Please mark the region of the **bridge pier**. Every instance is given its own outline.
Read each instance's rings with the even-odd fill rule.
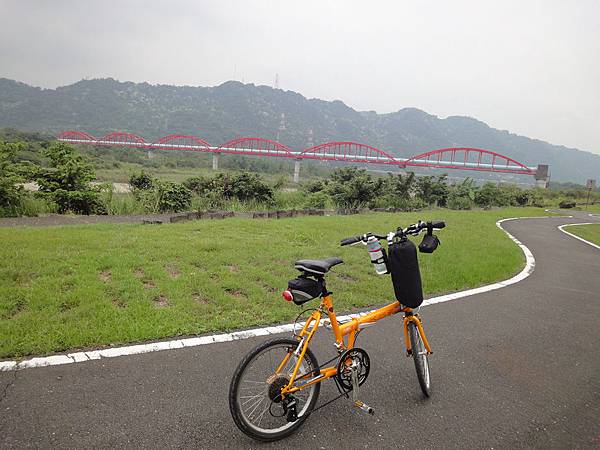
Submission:
[[[213,153],[212,162],[212,168],[215,172],[216,171],[219,169],[219,158],[220,154],[218,153]]]
[[[534,176],[535,177],[536,187],[546,189],[550,180],[549,167],[548,165],[538,164],[536,172]]]
[[[301,160],[300,159],[296,159],[295,161],[294,168],[293,182],[297,184],[298,182],[299,184],[300,176],[300,164]]]

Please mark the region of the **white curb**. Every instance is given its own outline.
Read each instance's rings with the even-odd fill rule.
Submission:
[[[589,245],[598,249],[600,249],[600,246],[594,243],[588,241],[580,237],[565,230],[563,229],[568,226],[589,225],[595,224],[597,225],[599,223],[578,223],[576,224],[567,224],[559,226],[558,227],[559,230],[564,233],[568,235]]]
[[[78,363],[93,360],[146,353],[225,342],[293,331],[294,324],[284,324],[277,326],[273,326],[222,334],[189,338],[96,350],[32,358],[21,361],[0,361],[0,371],[7,371],[38,367]],[[509,279],[481,287],[431,298],[424,301],[422,306],[428,306],[499,289],[516,283],[526,278],[535,270],[535,258],[529,249],[500,226],[503,222],[520,219],[529,219],[550,218],[542,216],[540,217],[519,217],[503,219],[496,222],[497,226],[507,234],[509,238],[519,246],[525,255],[526,261],[525,267],[521,272]],[[370,311],[360,313],[338,316],[338,320],[343,321],[366,314]],[[571,235],[581,240],[578,236]],[[562,232],[568,233],[560,228]],[[588,242],[591,245],[597,246]]]

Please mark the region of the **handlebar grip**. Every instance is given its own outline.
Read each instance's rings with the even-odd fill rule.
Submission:
[[[344,246],[353,244],[361,241],[363,237],[359,236],[353,236],[355,237],[350,237],[342,239],[340,243],[341,246]]]
[[[433,228],[440,229],[445,228],[445,222],[440,220],[435,221],[430,222],[432,227]]]

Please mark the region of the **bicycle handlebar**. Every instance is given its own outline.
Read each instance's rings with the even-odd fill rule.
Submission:
[[[355,237],[350,237],[342,239],[340,245],[342,246],[351,245],[359,242],[362,241],[362,236],[353,236]]]
[[[400,226],[396,232],[391,232],[392,237],[402,237],[408,235],[417,235],[424,229],[440,229],[445,228],[445,222],[440,220],[426,222],[420,221],[415,224],[410,225],[404,230]],[[343,246],[355,244],[359,242],[366,242],[370,236],[379,239],[385,239],[389,237],[389,235],[379,235],[371,233],[366,233],[366,234],[345,238],[341,240],[340,245]]]

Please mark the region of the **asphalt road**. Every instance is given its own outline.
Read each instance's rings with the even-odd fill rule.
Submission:
[[[83,448],[373,448],[600,448],[600,251],[557,231],[558,224],[600,220],[579,213],[576,218],[530,219],[504,223],[505,228],[531,249],[537,261],[535,272],[524,281],[499,290],[428,307],[421,312],[435,353],[431,359],[433,394],[427,401],[421,396],[412,361],[402,354],[400,318],[389,318],[361,334],[358,344],[371,354],[372,372],[362,391],[362,399],[375,409],[375,416],[366,416],[343,399],[313,414],[296,435],[274,444],[264,445],[252,441],[235,428],[227,404],[228,385],[235,366],[249,349],[266,338],[261,338],[75,364],[0,373],[0,448],[48,447]],[[319,338],[316,347],[320,362],[334,353],[330,341]],[[321,391],[321,403],[338,392],[329,381]]]

